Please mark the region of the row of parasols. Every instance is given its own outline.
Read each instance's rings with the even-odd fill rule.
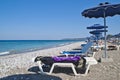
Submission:
[[[84,16],[90,18],[101,18],[101,16],[104,20],[104,25],[103,26],[98,24],[92,25],[94,26],[87,27],[87,29],[96,29],[92,31],[90,31],[90,33],[96,35],[100,35],[103,31],[104,33],[104,37],[105,45],[105,49],[103,57],[106,58],[108,58],[106,46],[106,32],[108,31],[105,29],[109,27],[107,26],[106,25],[106,17],[110,16],[119,15],[120,15],[120,4],[111,4],[107,2],[103,3],[101,3],[96,7],[87,9],[82,12],[82,16]]]
[[[86,28],[88,29],[90,29],[93,30],[89,32],[89,33],[94,35],[97,39],[97,40],[101,38],[102,38],[102,34],[103,32],[107,32],[109,30],[104,30],[104,28],[108,28],[108,26],[104,26],[99,24],[95,24],[93,25]]]

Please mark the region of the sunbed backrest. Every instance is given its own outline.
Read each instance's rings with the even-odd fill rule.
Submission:
[[[93,44],[93,42],[89,42],[82,48],[81,52],[83,53],[86,53]]]

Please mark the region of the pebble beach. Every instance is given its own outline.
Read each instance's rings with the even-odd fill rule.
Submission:
[[[84,42],[77,42],[75,43],[74,43],[57,47],[46,49],[35,51],[34,52],[30,52],[19,54],[14,54],[10,55],[0,56],[0,80],[120,80],[120,50],[113,50],[107,51],[109,57],[113,59],[113,61],[111,62],[98,62],[98,64],[94,65],[91,66],[90,69],[89,73],[85,76],[80,76],[82,75],[76,76],[74,76],[72,70],[73,69],[67,68],[61,69],[61,71],[59,72],[54,72],[50,75],[46,74],[40,74],[39,71],[38,64],[33,61],[32,59],[38,56],[55,56],[60,55],[60,51],[69,50],[73,50],[71,49],[80,47],[80,44],[86,43]],[[103,50],[96,52],[95,57],[96,60],[99,60],[104,52]]]

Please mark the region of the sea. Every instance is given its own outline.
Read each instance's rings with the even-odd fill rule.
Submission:
[[[27,52],[32,52],[33,51],[40,50],[44,49],[49,48],[60,46],[66,45],[71,43],[83,41],[84,40],[0,40],[0,56],[14,54],[19,54]]]

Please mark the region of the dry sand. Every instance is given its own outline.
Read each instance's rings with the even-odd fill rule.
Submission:
[[[71,68],[60,68],[59,73],[58,71],[53,73],[54,74],[49,75],[45,75],[38,73],[39,71],[37,63],[33,62],[32,59],[33,57],[40,56],[52,56],[59,55],[60,51],[66,50],[70,50],[72,49],[80,46],[81,42],[76,42],[78,43],[75,43],[63,46],[52,48],[42,50],[31,52],[20,54],[16,54],[4,56],[0,56],[0,80],[120,80],[120,50],[107,51],[108,55],[113,59],[113,62],[104,62],[96,64],[98,65],[92,65],[90,68],[90,72],[86,75],[88,76],[74,76]],[[104,51],[100,51],[96,53],[95,57],[98,61],[102,54]],[[58,69],[57,67],[56,70]]]

